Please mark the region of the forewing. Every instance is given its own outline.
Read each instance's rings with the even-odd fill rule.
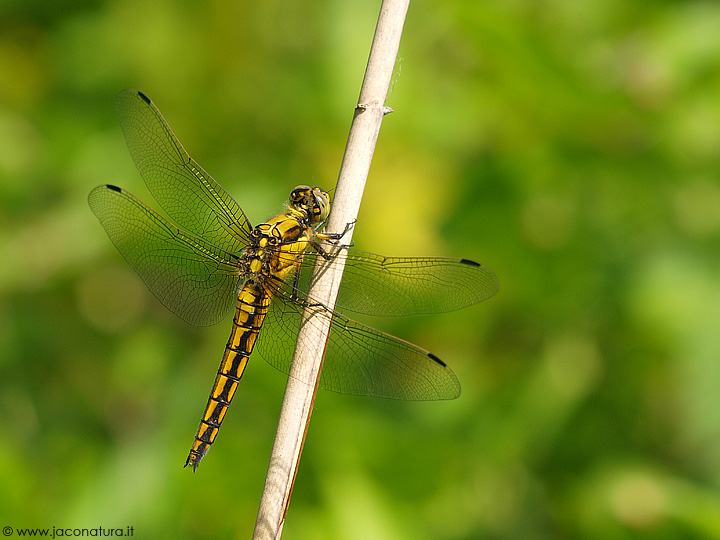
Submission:
[[[143,93],[133,89],[128,89],[119,93],[116,99],[117,110],[128,148],[137,168],[155,199],[177,225],[191,233],[208,241],[224,250],[236,253],[246,246],[252,228],[240,206],[220,185],[189,156],[155,105]]]
[[[216,323],[225,316],[235,301],[235,292],[239,277],[239,269],[236,256],[174,226],[136,198],[120,188],[108,184],[96,188],[90,193],[88,201],[91,208],[105,229],[113,243],[163,305],[189,323],[196,325],[208,325]]]
[[[337,301],[336,309],[376,316],[403,316],[447,312],[470,306],[492,297],[498,291],[498,280],[492,271],[479,263],[465,259],[389,257],[343,248],[335,257],[345,258],[345,268]],[[320,254],[313,252],[304,255],[299,288],[304,291],[309,290],[313,268]]]
[[[410,400],[430,400],[453,399],[460,395],[460,384],[453,371],[431,353],[412,344],[359,323],[321,306],[315,305],[315,309],[332,319],[329,339],[318,387],[340,393]],[[283,372],[288,373],[298,332],[301,324],[303,307],[309,302],[306,296],[285,283],[274,281],[274,297],[259,336],[255,350],[271,365]],[[317,319],[311,319],[310,324],[317,324]]]

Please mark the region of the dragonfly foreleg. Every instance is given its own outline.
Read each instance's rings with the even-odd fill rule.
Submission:
[[[336,233],[317,232],[318,228],[320,228],[325,223],[318,224],[315,228],[315,237],[320,239],[329,241],[336,244],[339,240],[343,238],[351,228],[353,228],[357,220],[356,218],[352,221],[347,223],[344,228],[342,232]],[[350,247],[353,245],[343,245],[340,247]]]

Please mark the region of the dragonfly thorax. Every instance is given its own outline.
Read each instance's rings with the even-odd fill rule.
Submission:
[[[282,279],[294,268],[299,257],[313,240],[314,232],[305,213],[288,209],[286,213],[278,215],[255,227],[249,236],[249,244],[243,253],[239,261],[240,267],[240,274],[257,283],[263,283],[271,276]]]
[[[328,194],[319,188],[314,188],[304,185],[299,185],[291,193],[288,204],[288,208],[290,212],[303,218],[311,225],[317,224],[326,220],[330,211],[330,203]]]

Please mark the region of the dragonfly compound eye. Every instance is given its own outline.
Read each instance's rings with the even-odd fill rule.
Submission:
[[[295,188],[291,193],[289,200],[291,206],[295,208],[303,208],[307,206],[309,195],[312,191],[311,187],[304,185],[300,185]]]
[[[312,209],[313,223],[319,223],[324,221],[328,218],[330,211],[330,204],[329,197],[327,193],[318,188],[314,188],[312,191],[313,198],[314,200]]]

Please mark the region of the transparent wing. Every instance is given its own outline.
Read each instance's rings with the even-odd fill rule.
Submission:
[[[492,271],[479,263],[465,259],[388,257],[343,248],[336,257],[345,258],[345,268],[339,293],[336,308],[376,316],[402,316],[446,312],[464,308],[492,297],[498,290],[498,280]],[[299,288],[304,291],[309,290],[312,272],[319,254],[314,252],[304,254]]]
[[[116,99],[117,110],[128,148],[137,168],[155,199],[177,225],[195,235],[205,239],[224,250],[237,253],[248,244],[248,236],[252,228],[238,203],[205,171],[187,153],[159,111],[147,96],[136,90],[128,89],[119,93]]]
[[[114,244],[128,262],[133,267],[160,302],[188,323],[196,325],[209,325],[217,322],[224,317],[235,302],[235,292],[239,277],[239,269],[236,256],[177,228],[133,196],[120,188],[108,184],[94,188],[87,201]]]
[[[364,325],[323,307],[318,306],[327,316],[332,317],[331,330],[319,384],[321,388],[341,393],[410,400],[429,400],[454,399],[460,395],[460,384],[454,373],[439,359],[427,351],[407,342]],[[274,297],[259,336],[255,349],[268,363],[283,372],[288,373],[296,339],[301,324],[303,307],[309,302],[306,296],[289,285],[280,281],[271,280]]]

